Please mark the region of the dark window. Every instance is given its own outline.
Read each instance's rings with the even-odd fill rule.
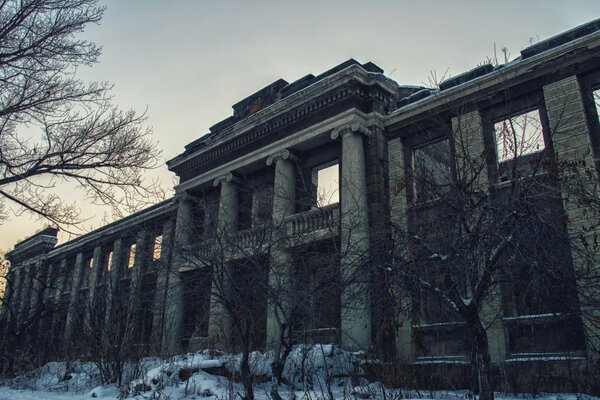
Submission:
[[[416,201],[419,203],[437,199],[448,193],[451,189],[452,183],[451,152],[448,138],[418,147],[414,149],[413,164]]]

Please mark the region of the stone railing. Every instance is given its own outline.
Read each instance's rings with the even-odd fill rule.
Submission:
[[[190,259],[184,269],[192,268],[215,262],[221,258],[232,259],[243,257],[249,254],[259,254],[267,251],[277,238],[275,234],[272,238],[270,235],[276,232],[276,228],[269,225],[261,225],[239,231],[222,238],[213,237],[204,239],[199,242],[185,246],[183,250]],[[339,202],[324,207],[288,216],[284,221],[284,225],[288,241],[291,245],[295,245],[320,239],[326,236],[337,235],[339,231],[340,213]]]
[[[287,232],[290,237],[297,237],[304,234],[324,230],[335,234],[338,230],[340,218],[340,212],[339,203],[335,203],[324,207],[293,215],[286,218]]]
[[[255,248],[266,242],[265,235],[269,233],[266,231],[264,226],[257,226],[237,232],[234,238],[233,245],[239,249],[243,250]]]

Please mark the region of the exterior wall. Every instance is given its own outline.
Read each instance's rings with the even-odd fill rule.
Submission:
[[[352,60],[313,79],[304,89],[280,80],[234,106],[234,115],[212,127],[210,136],[191,143],[182,154],[167,163],[180,178],[176,197],[55,248],[56,238],[42,240],[35,236],[16,245],[9,257],[12,262],[2,318],[1,340],[32,349],[41,341],[45,358],[55,357],[62,351],[103,351],[92,346],[93,339],[104,335],[132,352],[170,354],[207,347],[234,349],[240,346],[241,324],[253,318],[251,348],[273,347],[285,336],[305,341],[329,340],[351,349],[372,348],[382,357],[409,364],[433,360],[451,369],[457,360],[466,364],[469,354],[461,354],[446,363],[443,354],[422,354],[415,338],[422,336],[436,349],[453,346],[464,326],[422,326],[411,313],[399,313],[399,309],[410,309],[414,300],[407,292],[395,293],[390,272],[394,266],[390,225],[409,231],[415,227],[415,149],[444,137],[449,140],[454,174],[472,174],[473,196],[492,196],[511,182],[500,182],[492,127],[496,117],[523,98],[529,102],[520,109],[539,108],[544,120],[548,154],[555,163],[544,171],[561,200],[572,258],[578,305],[591,322],[599,319],[597,305],[588,305],[593,294],[581,283],[590,266],[597,269],[596,254],[585,246],[595,241],[597,230],[589,226],[590,215],[582,211],[582,204],[571,200],[575,177],[587,176],[585,190],[596,191],[597,177],[587,173],[594,160],[591,144],[600,141],[588,127],[590,119],[577,74],[598,71],[593,61],[598,55],[599,31],[528,56],[516,63],[458,77],[436,92],[398,86],[371,63],[361,65]],[[339,279],[330,295],[336,316],[304,326],[294,321],[306,293],[298,294],[310,270],[298,260],[307,258],[308,251],[331,256],[328,274]],[[486,327],[491,360],[496,366],[516,362],[509,352],[508,318],[502,285],[497,285],[481,305],[482,321]],[[312,177],[315,167],[338,160],[340,202],[318,207]],[[596,360],[599,334],[592,323],[583,323],[587,352],[568,354],[570,360]],[[250,281],[259,288],[240,297],[240,288]],[[255,315],[239,315],[240,301],[245,301]],[[263,110],[250,109],[257,99],[264,99]],[[188,296],[199,285],[207,296]],[[155,256],[156,237],[161,236],[160,256]],[[517,362],[530,365],[535,357]]]

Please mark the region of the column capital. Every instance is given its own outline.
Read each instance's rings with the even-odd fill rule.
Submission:
[[[237,178],[233,175],[234,174],[230,172],[219,176],[213,180],[213,186],[216,187],[224,183],[235,183]]]
[[[279,162],[277,161],[284,160],[297,161],[300,159],[288,150],[290,149],[286,149],[282,151],[271,155],[267,157],[266,162],[266,166],[270,166],[274,163]]]
[[[185,191],[181,191],[183,192],[177,192],[174,197],[175,202],[178,204],[179,204],[183,202],[189,202],[193,200],[193,196],[187,192]]]
[[[370,131],[364,124],[355,121],[355,122],[348,123],[334,129],[331,133],[331,139],[336,140],[340,137],[342,137],[347,134],[350,133],[362,134],[366,136],[370,135]]]

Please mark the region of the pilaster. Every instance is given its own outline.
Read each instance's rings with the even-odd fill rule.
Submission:
[[[489,195],[490,173],[487,162],[489,158],[484,142],[484,126],[482,116],[478,109],[452,118],[452,126],[455,154],[456,178],[465,185],[470,183],[469,189],[473,195],[484,196]],[[500,363],[504,361],[506,354],[506,341],[504,335],[504,327],[502,323],[502,298],[499,284],[485,299],[481,307],[481,313],[483,321],[487,327],[487,333],[491,358],[493,363]]]
[[[598,360],[600,347],[599,331],[590,321],[600,321],[600,310],[597,304],[597,293],[594,289],[597,285],[593,278],[598,276],[600,256],[594,244],[599,232],[597,226],[598,216],[591,207],[587,206],[588,195],[593,199],[599,198],[598,177],[594,162],[583,100],[579,82],[575,75],[544,86],[544,95],[553,147],[557,161],[561,190],[562,201],[566,216],[566,225],[571,246],[575,279],[577,287],[580,312],[584,317],[582,321],[587,342],[587,348],[590,358]]]
[[[405,148],[401,138],[394,138],[388,142],[388,154],[390,185],[390,222],[396,227],[398,232],[408,232],[408,199],[407,192],[409,175],[406,173],[405,156]],[[398,316],[398,322],[396,332],[396,354],[399,361],[403,363],[409,363],[413,361],[415,356],[415,350],[412,335],[412,322],[406,314],[403,313]],[[403,293],[398,293],[399,299],[404,306],[408,306],[412,301],[410,296],[404,296]]]

